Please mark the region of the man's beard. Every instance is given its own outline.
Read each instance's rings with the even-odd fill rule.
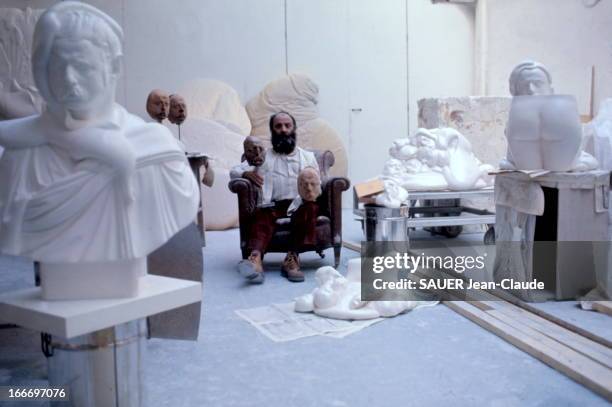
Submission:
[[[271,137],[271,141],[273,149],[276,153],[283,154],[289,154],[293,152],[296,146],[296,139],[297,139],[295,131],[287,135],[285,135],[272,131]]]

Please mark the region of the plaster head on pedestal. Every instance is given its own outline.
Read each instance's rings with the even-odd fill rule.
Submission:
[[[187,106],[184,98],[177,94],[172,94],[169,98],[169,109],[168,118],[170,122],[177,125],[181,125],[185,120],[187,116]]]
[[[62,2],[52,7],[42,14],[36,26],[33,37],[32,56],[32,67],[34,81],[52,116],[70,126],[71,120],[84,121],[91,121],[107,113],[114,105],[116,85],[121,72],[122,54],[121,44],[123,36],[122,30],[114,20],[94,7],[78,2]]]
[[[528,60],[520,63],[513,69],[509,78],[509,89],[512,96],[531,95],[549,95],[554,93],[552,86],[552,79],[550,74],[546,67],[538,62]]]
[[[167,118],[169,113],[170,107],[170,99],[167,93],[159,89],[153,89],[149,94],[147,98],[146,107],[147,112],[152,119],[161,124],[163,120]]]
[[[261,139],[251,136],[247,136],[243,142],[244,154],[245,158],[249,165],[257,167],[261,166],[265,160],[265,148]]]
[[[321,181],[319,173],[315,168],[311,167],[306,167],[299,173],[298,178],[298,191],[301,198],[305,201],[310,202],[314,202],[320,196],[322,192],[321,187]]]

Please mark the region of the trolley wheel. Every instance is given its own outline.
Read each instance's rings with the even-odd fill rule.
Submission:
[[[485,231],[484,240],[484,244],[487,245],[495,245],[495,231],[494,226],[490,226],[486,232]]]
[[[463,227],[459,225],[460,226],[444,226],[440,228],[441,230],[441,234],[447,237],[448,238],[454,238],[461,234]]]

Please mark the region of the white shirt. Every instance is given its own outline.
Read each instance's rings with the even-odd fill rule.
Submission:
[[[313,167],[320,171],[314,154],[299,147],[297,147],[291,155],[279,154],[272,149],[267,149],[264,163],[259,167],[258,172],[264,179],[263,192],[263,198],[262,202],[265,204],[278,200],[293,199],[299,197],[297,181],[298,175],[304,168]],[[243,172],[255,170],[253,166],[249,166],[245,160],[240,165],[234,166],[230,172],[231,179],[242,177]]]

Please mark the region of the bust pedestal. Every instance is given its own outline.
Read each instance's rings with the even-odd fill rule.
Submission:
[[[51,355],[48,359],[49,383],[51,387],[67,386],[71,405],[81,407],[133,407],[150,405],[143,400],[144,395],[141,381],[146,333],[144,321],[145,317],[201,301],[202,283],[157,276],[148,275],[140,277],[140,290],[137,296],[132,298],[60,301],[46,301],[41,298],[41,287],[31,288],[0,296],[0,321],[50,334],[46,342],[47,354]]]
[[[146,258],[137,258],[139,259],[108,262],[80,263],[40,263],[41,299],[46,300],[75,300],[90,299],[123,298],[138,296],[141,277],[147,274],[147,265]]]
[[[608,198],[611,173],[604,171],[590,171],[578,173],[555,172],[533,177],[521,172],[500,173],[496,175],[495,195],[496,199],[496,257],[494,269],[495,282],[507,278],[512,278],[516,281],[530,281],[536,279],[545,283],[545,292],[521,291],[515,293],[524,300],[572,299],[585,294],[596,285],[596,275],[606,272],[606,252],[609,248],[608,235]]]

